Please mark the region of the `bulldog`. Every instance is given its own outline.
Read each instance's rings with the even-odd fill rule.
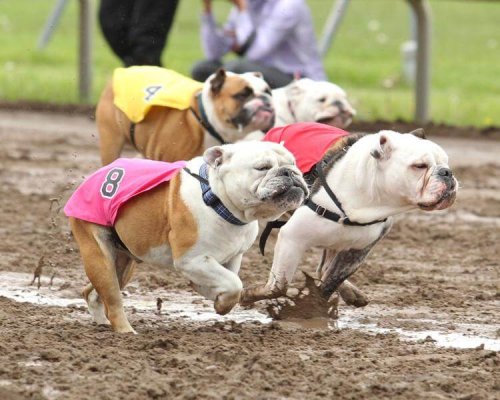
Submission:
[[[303,78],[295,81],[282,88],[274,89],[272,93],[276,110],[276,121],[275,126],[282,126],[298,122],[317,122],[344,129],[349,126],[356,111],[347,100],[347,96],[344,90],[337,85],[326,81],[315,81],[308,78]]]
[[[242,284],[238,276],[243,253],[253,244],[258,231],[257,219],[275,219],[287,211],[298,207],[308,195],[307,186],[295,164],[292,154],[280,145],[261,142],[247,142],[208,148],[203,155],[188,162],[169,163],[140,159],[119,159],[90,176],[75,192],[66,205],[64,211],[69,218],[72,231],[79,246],[85,270],[90,282],[82,293],[88,304],[89,311],[97,323],[110,323],[114,331],[121,332],[135,332],[128,321],[123,308],[120,291],[127,285],[137,264],[143,261],[163,267],[173,267],[184,275],[198,293],[214,301],[215,311],[220,314],[227,314],[240,300]]]
[[[348,101],[345,91],[337,85],[326,81],[314,81],[308,78],[304,78],[294,81],[285,87],[272,90],[272,95],[276,113],[276,117],[274,127],[279,127],[301,122],[316,122],[343,129],[347,128],[351,124],[353,116],[357,115],[355,110]],[[244,140],[259,140],[263,138],[266,133],[259,131],[253,132],[246,136]]]
[[[448,165],[448,157],[442,148],[436,144],[420,137],[422,131],[418,130],[409,134],[403,134],[392,131],[383,131],[363,136],[349,135],[336,140],[320,161],[311,171],[314,177],[310,197],[303,206],[297,209],[280,231],[274,252],[274,259],[267,284],[245,289],[241,303],[246,304],[263,299],[274,298],[284,295],[306,250],[313,247],[323,249],[323,256],[318,269],[320,279],[319,290],[327,301],[337,289],[347,303],[361,306],[367,303],[361,291],[345,280],[355,272],[374,246],[388,233],[392,225],[392,217],[405,212],[418,209],[429,212],[450,207],[455,200],[458,183]],[[300,147],[295,147],[293,151],[300,153]],[[295,154],[298,159],[302,154]],[[283,145],[288,148],[286,140]]]
[[[164,161],[173,161],[189,159],[202,154],[204,149],[214,145],[231,143],[243,138],[248,133],[257,130],[266,131],[274,125],[275,115],[270,88],[259,73],[234,74],[220,69],[202,84],[172,71],[157,67],[141,66],[142,67],[119,68],[115,71],[112,81],[106,86],[97,105],[96,118],[100,141],[100,154],[103,165],[109,164],[120,156],[125,143],[129,143],[139,151],[145,158]]]

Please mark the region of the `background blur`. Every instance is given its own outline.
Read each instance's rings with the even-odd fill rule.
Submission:
[[[456,125],[472,125],[479,126],[500,125],[500,2],[462,1],[436,1],[430,1],[433,14],[431,120]],[[413,90],[402,78],[401,44],[410,38],[410,12],[405,0],[352,0],[325,63],[329,79],[346,89],[359,113],[358,119],[410,120],[413,114]],[[37,41],[44,25],[55,4],[55,0],[1,0],[0,5],[0,100],[31,100],[61,103],[77,103],[78,1],[70,1],[50,44],[42,51],[36,50]],[[199,39],[199,19],[201,0],[182,0],[163,57],[163,62],[166,67],[188,74],[192,63],[202,57]],[[96,102],[100,92],[113,69],[121,65],[105,43],[95,21],[94,27],[93,68],[93,89],[92,102]],[[329,0],[309,0],[319,37],[333,2]],[[218,1],[213,4],[220,21],[224,21],[230,6],[228,2]],[[97,2],[93,3],[95,16],[97,11]]]

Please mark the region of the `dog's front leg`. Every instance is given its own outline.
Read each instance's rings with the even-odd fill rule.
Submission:
[[[300,225],[295,218],[295,213],[290,220],[280,231],[275,248],[272,268],[268,280],[267,284],[244,288],[241,303],[243,305],[248,305],[260,300],[277,298],[286,294],[288,286],[293,280],[294,275],[306,249],[311,246],[304,236],[304,228],[300,229]]]
[[[216,259],[210,256],[199,256],[175,261],[175,265],[191,282],[194,289],[199,293],[208,299],[214,300],[214,307],[217,313],[221,315],[226,314],[239,302],[243,285],[237,274],[231,270],[218,263]],[[239,270],[239,265],[241,262],[242,255],[237,255],[228,264],[232,269]]]

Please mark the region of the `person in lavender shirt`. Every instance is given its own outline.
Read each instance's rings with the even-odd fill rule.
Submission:
[[[192,70],[192,78],[202,82],[220,66],[237,73],[260,71],[272,88],[284,86],[297,77],[305,77],[317,80],[327,80],[319,55],[310,11],[305,0],[229,0],[234,4],[224,28],[218,28],[212,13],[212,0],[203,0],[203,13],[201,19],[201,41],[207,59],[196,63]],[[241,58],[223,63],[221,58],[230,52],[236,53]]]

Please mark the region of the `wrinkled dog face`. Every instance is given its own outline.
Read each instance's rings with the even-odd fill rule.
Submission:
[[[216,116],[217,121],[212,124],[221,130],[235,132],[241,137],[250,132],[257,130],[267,131],[274,125],[275,114],[270,87],[263,79],[261,73],[251,73],[237,74],[220,69],[208,79],[203,90],[204,102],[208,111],[212,110],[211,114]],[[206,101],[207,97],[211,102]]]
[[[280,145],[268,142],[249,141],[240,143],[209,148],[205,153],[204,159],[213,168],[218,180],[217,194],[224,200],[228,201],[249,219],[271,220],[277,218],[285,212],[299,207],[308,195],[307,186],[295,164],[292,154]]]
[[[378,134],[378,146],[371,151],[371,155],[378,161],[380,169],[384,172],[387,185],[393,191],[392,195],[400,197],[412,205],[426,211],[441,210],[449,207],[454,203],[458,186],[458,182],[448,165],[448,156],[440,146],[433,142],[423,139],[412,134],[402,134],[391,131],[383,131]]]
[[[286,88],[287,97],[290,102],[290,106],[296,118],[297,122],[318,122],[344,129],[352,122],[352,119],[356,112],[347,99],[345,91],[338,86],[332,83],[324,81],[314,81],[308,78],[304,78],[289,84]]]

